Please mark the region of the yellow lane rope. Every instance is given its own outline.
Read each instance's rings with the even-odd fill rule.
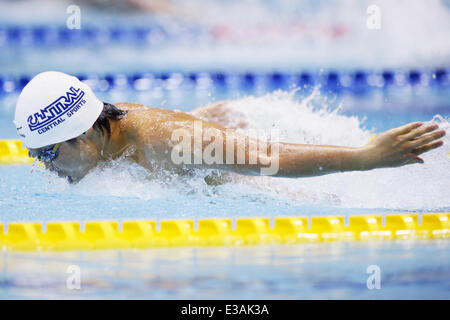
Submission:
[[[19,140],[0,140],[0,164],[31,164],[35,159],[28,157],[28,150],[22,146],[22,142]]]
[[[45,233],[40,223],[27,222],[23,223],[10,223],[6,226],[0,223],[0,246],[4,250],[32,251],[61,250],[80,250],[142,248],[185,246],[230,246],[272,244],[293,244],[313,242],[344,241],[364,241],[406,239],[447,239],[450,234],[450,213],[421,214],[421,224],[417,214],[398,214],[386,215],[350,216],[346,226],[342,216],[286,217],[275,218],[272,226],[269,218],[237,218],[234,227],[232,219],[200,219],[195,226],[193,220],[167,220],[159,222],[153,221],[95,221],[85,222],[83,226],[80,222],[49,222],[45,224]]]

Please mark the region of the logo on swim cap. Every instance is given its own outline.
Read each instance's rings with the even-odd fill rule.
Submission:
[[[60,97],[49,105],[38,112],[31,115],[27,118],[28,125],[31,131],[38,130],[39,135],[45,132],[65,121],[64,115],[68,115],[69,117],[81,107],[86,102],[82,99],[85,94],[80,88],[76,89],[71,86],[64,96]]]

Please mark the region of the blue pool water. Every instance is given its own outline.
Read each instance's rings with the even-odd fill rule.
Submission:
[[[56,298],[73,299],[123,298],[130,299],[344,299],[448,299],[450,289],[448,279],[450,275],[448,243],[444,241],[392,242],[362,244],[358,243],[344,243],[304,245],[263,246],[236,248],[210,248],[158,249],[139,251],[112,251],[57,253],[4,253],[0,263],[0,299],[26,298],[52,299]],[[77,290],[67,290],[68,267],[80,267],[81,287]],[[381,272],[380,289],[368,289],[367,280],[370,275],[367,271],[368,266],[378,266]]]
[[[366,143],[371,135],[414,121],[433,121],[450,132],[450,48],[447,39],[450,31],[448,3],[444,1],[415,2],[406,14],[404,5],[387,1],[378,1],[384,10],[385,28],[377,34],[364,28],[366,2],[358,0],[351,9],[334,2],[305,1],[293,9],[291,1],[261,2],[255,11],[249,2],[239,2],[239,10],[220,2],[205,2],[202,6],[221,15],[196,17],[196,1],[176,1],[192,14],[183,19],[138,13],[105,13],[96,8],[83,8],[85,28],[77,35],[69,37],[57,14],[64,4],[53,5],[44,10],[36,2],[25,10],[21,2],[0,2],[0,139],[17,139],[12,120],[19,90],[33,74],[45,70],[57,70],[78,75],[92,86],[100,99],[112,103],[126,101],[187,112],[216,101],[229,100],[230,117],[246,120],[249,129],[279,129],[284,142],[361,146]],[[57,253],[0,252],[0,299],[39,298],[261,299],[395,299],[448,299],[450,295],[449,241],[362,242],[284,246],[253,246],[242,248],[193,248]],[[447,133],[443,147],[424,155],[425,164],[361,172],[351,172],[304,179],[279,179],[267,177],[237,178],[232,182],[217,186],[208,186],[203,179],[210,171],[197,171],[185,178],[166,174],[153,175],[123,158],[93,170],[78,184],[72,185],[34,165],[0,165],[0,223],[19,221],[72,221],[228,217],[293,216],[445,212],[450,211],[450,141]],[[67,269],[70,265],[81,267],[82,290],[66,289]],[[382,273],[380,290],[367,290],[367,267],[371,265],[379,266]],[[307,76],[315,80],[305,87],[301,81]],[[81,45],[82,36],[91,42]],[[306,26],[297,24],[300,17]]]

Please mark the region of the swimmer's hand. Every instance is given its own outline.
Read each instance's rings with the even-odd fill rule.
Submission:
[[[362,170],[367,170],[385,167],[398,167],[409,164],[424,163],[424,160],[419,155],[439,147],[443,145],[443,141],[439,139],[445,135],[445,130],[434,131],[439,128],[437,124],[429,125],[424,125],[420,122],[413,122],[400,127],[391,129],[376,136],[373,140],[361,149],[361,158],[360,162]]]

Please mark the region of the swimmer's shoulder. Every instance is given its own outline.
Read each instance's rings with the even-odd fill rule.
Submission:
[[[145,129],[151,127],[155,128],[159,125],[164,125],[166,121],[173,120],[175,114],[179,114],[171,110],[160,108],[151,107],[136,103],[119,102],[114,104],[118,109],[122,110],[127,112],[126,116],[121,119],[120,123],[122,128],[133,128],[138,131],[147,130]]]

